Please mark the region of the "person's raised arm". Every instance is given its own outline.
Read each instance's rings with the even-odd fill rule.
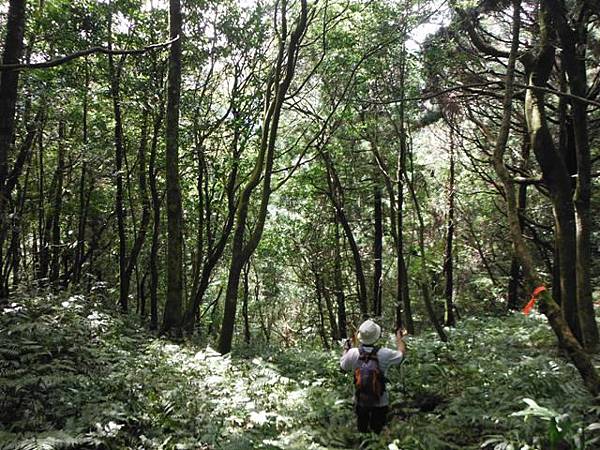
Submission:
[[[396,332],[396,341],[397,349],[398,351],[402,352],[403,356],[406,356],[406,353],[407,349],[405,341],[404,342],[403,337],[407,334],[406,330],[402,328],[398,328]]]

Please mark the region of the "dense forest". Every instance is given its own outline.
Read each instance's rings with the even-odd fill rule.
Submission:
[[[600,39],[600,2],[592,0],[2,0],[0,8],[0,449],[216,449],[600,449]],[[380,325],[381,346],[393,347],[396,331],[404,362],[385,376],[390,399],[387,425],[381,434],[356,432],[352,375],[339,370],[343,346],[369,344],[356,331],[370,317]]]

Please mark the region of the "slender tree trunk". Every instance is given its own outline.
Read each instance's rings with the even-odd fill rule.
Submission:
[[[422,262],[422,266],[421,273],[419,275],[418,284],[420,288],[425,307],[431,322],[439,337],[443,342],[447,342],[447,336],[434,310],[430,290],[430,283],[426,274],[426,254],[424,234],[425,226],[415,189],[412,183],[408,179],[408,175],[404,173],[405,180],[412,198],[418,222],[418,227],[417,231],[420,255]]]
[[[50,203],[46,211],[45,209],[39,212],[44,219],[40,222],[43,224],[40,254],[40,265],[39,278],[44,279],[50,279],[52,275],[52,266],[54,250],[53,244],[54,244],[53,234],[55,218],[60,216],[60,211],[57,217],[55,209],[59,204],[57,191],[59,186],[62,192],[62,170],[60,170],[63,164],[61,155],[63,143],[59,140],[58,148],[59,156],[57,166],[53,176],[49,190]],[[59,126],[59,135],[63,135],[62,126],[62,122]],[[40,191],[40,195],[44,197],[44,191]],[[42,200],[41,205],[45,204]],[[43,168],[43,157],[42,160],[41,158]]]
[[[242,311],[244,326],[244,342],[249,346],[251,338],[250,331],[248,306],[249,300],[249,283],[250,261],[248,261],[244,267],[243,272],[243,296]]]
[[[205,171],[206,167],[204,156],[204,139],[200,138],[195,144],[196,150],[197,168],[196,188],[198,196],[197,206],[198,216],[198,221],[196,229],[196,242],[195,253],[192,257],[193,266],[192,275],[192,299],[189,303],[193,310],[188,309],[184,318],[184,325],[186,329],[192,329],[194,320],[198,312],[198,308],[193,308],[195,298],[198,293],[202,269],[205,258],[204,249],[205,251],[205,238],[204,234],[205,226],[204,184]],[[198,127],[197,122],[194,127]],[[208,217],[209,222],[211,217]]]
[[[277,135],[282,107],[295,71],[295,66],[300,45],[307,26],[307,0],[301,0],[301,12],[294,30],[291,34],[284,66],[285,42],[287,35],[286,2],[282,2],[280,34],[281,38],[277,60],[274,69],[274,78],[267,89],[265,104],[265,113],[259,153],[252,173],[240,195],[236,215],[236,221],[224,308],[218,348],[221,353],[228,353],[231,349],[237,305],[238,290],[241,272],[244,264],[251,257],[261,238],[267,214],[267,209],[271,192],[271,180]],[[260,205],[255,224],[244,245],[250,200],[253,192],[260,182],[262,177],[262,193]],[[273,97],[271,93],[271,87],[276,87]]]
[[[521,308],[523,301],[519,295],[519,289],[522,279],[522,273],[519,259],[513,247],[513,255],[511,261],[510,275],[508,287],[507,306],[509,310],[517,310]],[[518,186],[517,209],[519,217],[519,222],[522,230],[524,226],[524,216],[526,211],[527,201],[527,184],[523,183]],[[530,140],[524,137],[521,148],[521,155],[523,163],[521,169],[525,170],[529,167],[530,145]]]
[[[36,276],[37,280],[46,277],[49,262],[48,261],[48,253],[47,242],[45,239],[45,194],[45,165],[44,158],[43,127],[41,127],[37,140],[38,150],[38,166],[39,170],[37,192],[38,190],[37,215],[38,221],[37,225],[38,237],[39,241],[38,246]]]
[[[320,275],[321,289],[327,312],[327,315],[330,327],[330,331],[331,337],[333,341],[340,339],[339,327],[336,320],[336,316],[330,293],[325,284],[324,279]]]
[[[448,207],[447,224],[445,246],[445,254],[443,268],[445,283],[444,298],[445,296],[445,309],[444,324],[447,326],[456,326],[456,320],[454,315],[453,290],[453,260],[454,256],[453,251],[454,226],[455,180],[455,167],[454,130],[453,126],[450,126],[450,157],[449,168],[448,191]]]
[[[353,258],[358,290],[360,312],[363,319],[367,319],[369,310],[368,303],[365,274],[359,248],[345,211],[343,197],[343,188],[339,179],[337,172],[330,155],[325,149],[320,149],[320,154],[325,164],[327,172],[328,190],[328,195],[334,207],[336,214],[337,222],[341,225],[351,250]]]
[[[325,350],[330,350],[329,340],[325,328],[325,315],[323,309],[323,293],[321,287],[321,282],[317,273],[318,272],[314,272],[315,276],[315,291],[316,297],[319,322],[318,324],[319,334],[322,340],[323,346]]]
[[[83,157],[79,187],[79,221],[73,269],[73,281],[78,284],[81,277],[82,263],[82,259],[85,252],[85,236],[87,217],[87,200],[86,195],[87,161],[85,155],[88,149],[88,96],[90,80],[88,62],[86,58],[85,65],[85,83],[83,95],[83,128],[82,132],[83,150]]]
[[[396,222],[398,225],[396,249],[397,291],[396,326],[398,328],[406,327],[407,332],[412,335],[415,331],[410,296],[407,264],[404,255],[404,238],[403,234],[404,214],[403,210],[404,204],[404,177],[403,175],[406,171],[406,137],[404,127],[403,119],[401,119],[401,139],[397,175],[397,187],[398,193],[397,197],[396,218]]]
[[[128,312],[128,288],[129,284],[127,280],[126,267],[126,252],[127,244],[126,239],[123,182],[123,161],[125,152],[123,140],[123,132],[120,91],[120,79],[125,56],[122,56],[117,65],[115,66],[113,55],[109,53],[108,57],[111,92],[115,124],[114,129],[115,163],[115,182],[116,186],[115,201],[115,209],[117,217],[117,221],[119,248],[118,256],[119,264],[119,302],[122,312]],[[109,48],[112,48],[112,10],[109,17]]]
[[[235,198],[236,183],[238,171],[238,164],[240,155],[239,142],[241,130],[236,128],[233,140],[232,150],[233,166],[229,174],[226,188],[228,205],[228,213],[219,238],[215,244],[211,238],[208,244],[207,255],[203,263],[199,259],[197,264],[202,268],[198,267],[199,277],[196,288],[193,291],[193,298],[191,302],[184,318],[184,325],[187,331],[191,331],[194,326],[196,316],[205,294],[209,286],[210,277],[222,256],[232,231],[236,213]],[[203,186],[199,178],[198,183],[199,194],[202,198],[201,190]],[[210,219],[210,210],[206,210],[206,217]],[[197,248],[199,253],[202,247],[199,243]],[[199,232],[198,240],[202,238],[203,234]]]
[[[8,295],[10,288],[9,279],[12,271],[13,281],[13,286],[17,285],[19,281],[19,271],[21,256],[21,239],[25,240],[26,236],[23,234],[22,229],[25,225],[22,220],[22,216],[24,209],[26,192],[29,184],[29,177],[31,165],[32,150],[35,145],[35,140],[38,133],[41,128],[44,114],[43,108],[40,108],[34,119],[27,125],[27,132],[20,146],[18,154],[12,170],[5,184],[5,192],[11,192],[17,187],[16,201],[8,201],[6,212],[9,212],[8,206],[10,206],[11,217],[6,223],[6,228],[0,232],[5,233],[0,241],[4,240],[8,234],[9,228],[11,237],[10,244],[7,250],[6,257],[0,261],[1,287]],[[22,185],[19,181],[19,175],[26,166],[25,183]]]
[[[29,184],[30,166],[30,159],[28,159],[24,182],[22,186],[18,182],[16,187],[17,195],[17,200],[11,226],[12,232],[10,248],[10,256],[12,260],[11,268],[6,271],[6,285],[12,269],[12,283],[13,287],[17,287],[21,283],[20,269],[23,257],[21,243],[21,239],[24,237],[23,228],[25,224],[22,219],[24,211],[25,201],[27,197],[27,189]],[[10,289],[6,286],[7,291]],[[33,146],[33,138],[32,143]]]
[[[162,100],[160,110],[154,122],[153,136],[148,170],[153,216],[153,226],[151,248],[149,257],[150,275],[150,329],[155,330],[158,328],[158,285],[159,281],[158,262],[158,253],[160,242],[161,202],[156,181],[157,175],[156,165],[158,141],[158,137],[161,128],[163,113]]]
[[[410,335],[415,333],[411,306],[407,265],[404,255],[404,238],[403,234],[404,214],[403,210],[404,204],[404,176],[406,172],[407,148],[407,133],[405,121],[405,112],[406,62],[406,49],[403,43],[400,64],[400,98],[398,126],[394,120],[393,123],[400,141],[396,167],[396,177],[397,201],[395,209],[395,218],[391,216],[392,228],[395,222],[398,229],[394,232],[396,252],[396,328],[405,328]],[[390,187],[390,200],[393,204],[393,188]]]
[[[28,182],[29,169],[28,168],[25,182],[22,188],[18,182],[16,189],[17,195],[17,204],[16,213],[13,217],[13,221],[11,226],[12,232],[10,248],[10,257],[12,260],[12,286],[17,287],[20,283],[20,269],[22,256],[20,242],[21,241],[23,224],[22,218],[24,202],[26,194],[26,190]],[[10,270],[6,270],[6,280],[8,283],[8,278],[10,274]],[[6,287],[7,291],[10,288]]]
[[[51,243],[52,253],[49,281],[54,284],[58,281],[60,269],[60,257],[62,250],[60,235],[60,219],[62,208],[62,204],[65,164],[65,124],[63,119],[59,122],[58,145],[58,157],[55,188],[52,209],[52,219]]]
[[[375,160],[373,172],[374,176],[374,233],[373,254],[374,258],[373,275],[373,315],[379,318],[382,314],[382,269],[383,247],[383,224],[382,201],[382,189],[378,182],[379,172],[377,169],[377,163]],[[371,145],[377,145],[374,141]]]
[[[138,172],[139,194],[141,198],[142,206],[142,216],[138,233],[135,239],[129,256],[127,259],[124,282],[127,285],[122,289],[128,293],[133,271],[137,266],[137,260],[144,244],[150,219],[150,206],[147,192],[146,169],[146,160],[148,133],[148,110],[146,107],[144,114],[140,143],[138,151]]]
[[[11,193],[7,185],[7,179],[9,175],[9,155],[13,147],[15,134],[15,117],[18,89],[19,71],[5,70],[0,73],[0,270],[2,270],[4,258],[4,242],[8,225],[7,208]],[[2,60],[2,64],[13,64],[19,62],[23,51],[23,40],[25,24],[26,6],[26,0],[10,0],[8,7],[6,30]],[[7,298],[9,293],[3,284],[0,288],[0,300]]]
[[[340,338],[347,338],[347,327],[346,308],[342,273],[341,266],[341,248],[339,228],[337,217],[337,215],[334,215],[335,221],[335,226],[334,271],[335,297],[336,296],[337,309],[338,325]]]
[[[170,0],[169,19],[171,39],[180,38],[171,44],[169,60],[166,131],[167,150],[166,148],[167,178],[167,229],[168,233],[167,244],[167,295],[162,327],[162,332],[178,337],[181,333],[183,298],[183,237],[182,233],[183,221],[182,203],[179,176],[178,132],[179,126],[179,114],[181,83],[182,29],[182,18],[180,0]]]

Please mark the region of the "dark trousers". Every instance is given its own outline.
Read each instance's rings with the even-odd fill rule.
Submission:
[[[356,405],[355,409],[357,416],[357,424],[359,432],[364,433],[371,431],[378,434],[381,432],[387,421],[388,406],[378,407],[369,407]]]

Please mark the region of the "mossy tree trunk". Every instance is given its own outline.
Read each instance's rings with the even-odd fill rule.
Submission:
[[[513,33],[510,55],[507,67],[506,88],[503,103],[503,121],[494,147],[494,168],[501,181],[505,192],[510,235],[522,266],[526,288],[531,290],[543,283],[537,273],[532,255],[527,246],[522,234],[519,218],[514,183],[504,162],[504,158],[510,130],[514,84],[515,67],[519,46],[520,14],[520,0],[513,0]],[[585,384],[592,394],[596,395],[600,394],[600,377],[589,356],[584,350],[573,333],[560,308],[546,289],[541,295],[541,310],[546,316],[561,345],[566,351],[581,375]]]
[[[286,49],[285,40],[288,36],[287,25],[287,1],[281,1],[281,15],[278,33],[280,37],[278,55],[273,69],[272,76],[268,83],[265,99],[264,117],[262,123],[262,131],[257,158],[252,172],[240,194],[236,210],[235,225],[221,330],[219,338],[218,349],[220,353],[229,353],[231,349],[235,323],[240,278],[243,266],[249,260],[260,241],[265,223],[271,191],[271,181],[279,123],[283,104],[294,75],[298,54],[308,21],[308,8],[306,0],[302,0],[299,16]],[[247,225],[251,199],[262,178],[262,191],[255,223],[247,235]]]
[[[577,168],[576,184],[574,196],[576,245],[576,301],[579,314],[582,343],[588,350],[596,350],[600,343],[600,338],[594,312],[591,282],[591,231],[592,227],[591,210],[591,161],[589,140],[587,103],[571,99],[572,124]],[[585,98],[588,92],[586,63],[587,33],[587,22],[591,12],[588,2],[577,0],[575,10],[580,12],[570,25],[566,14],[567,10],[563,0],[545,0],[552,23],[556,29],[561,45],[562,64],[566,72],[570,93]]]

